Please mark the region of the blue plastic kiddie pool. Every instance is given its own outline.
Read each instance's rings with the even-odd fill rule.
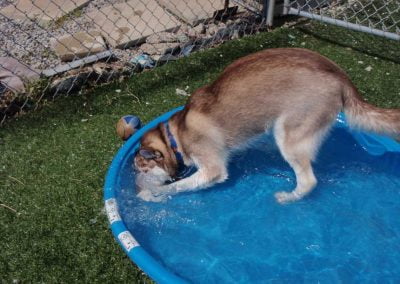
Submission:
[[[386,137],[358,132],[350,132],[342,116],[338,117],[337,123],[321,149],[314,167],[319,183],[311,195],[300,201],[285,205],[278,204],[274,198],[275,191],[294,189],[295,181],[294,173],[280,155],[271,135],[263,137],[257,145],[234,156],[229,167],[230,178],[227,182],[202,191],[177,195],[162,203],[144,202],[136,197],[132,160],[141,136],[159,123],[168,119],[178,108],[159,117],[142,128],[123,145],[115,157],[107,174],[104,191],[105,205],[113,234],[131,260],[156,282],[163,283],[263,283],[276,281],[285,283],[312,282],[331,283],[374,282],[379,283],[400,281],[400,144]]]

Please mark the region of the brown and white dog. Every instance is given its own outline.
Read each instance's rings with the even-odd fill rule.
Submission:
[[[143,199],[157,201],[168,195],[188,191],[199,190],[224,181],[228,178],[227,164],[232,151],[247,145],[252,138],[269,131],[273,132],[277,144],[282,155],[294,170],[297,182],[296,188],[290,192],[282,191],[275,194],[277,201],[283,203],[297,200],[310,193],[317,183],[311,164],[323,140],[339,112],[343,110],[351,126],[362,129],[397,136],[400,132],[400,109],[381,109],[366,103],[360,96],[357,90],[343,70],[330,60],[312,51],[292,48],[278,48],[265,50],[242,58],[229,65],[214,82],[195,91],[190,98],[184,109],[170,118],[167,125],[163,123],[143,136],[140,149],[134,160],[135,166],[138,171],[137,181],[138,187],[151,189],[140,191],[138,195]],[[190,176],[168,184],[165,182],[175,178],[182,160],[185,165],[194,165],[199,169]],[[157,180],[149,185],[148,180]]]

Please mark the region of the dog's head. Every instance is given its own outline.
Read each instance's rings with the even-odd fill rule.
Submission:
[[[177,162],[174,156],[174,152],[169,146],[162,131],[161,124],[158,127],[146,133],[141,140],[141,145],[134,159],[134,168],[139,176],[146,176],[146,180],[151,180],[159,184],[163,184],[167,181],[171,181],[175,177],[177,170]]]

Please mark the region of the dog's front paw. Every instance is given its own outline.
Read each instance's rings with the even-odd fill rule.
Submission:
[[[296,201],[302,198],[303,197],[294,191],[290,192],[281,191],[274,194],[277,201],[278,202],[282,204],[283,204]]]

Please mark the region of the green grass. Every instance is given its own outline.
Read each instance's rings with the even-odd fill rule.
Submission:
[[[140,283],[149,281],[147,277],[131,263],[112,237],[103,209],[102,188],[106,171],[115,153],[122,143],[115,135],[115,123],[123,115],[131,113],[139,115],[145,123],[165,111],[184,103],[186,99],[175,94],[175,89],[188,87],[191,91],[213,80],[225,66],[237,58],[261,49],[276,47],[303,47],[315,50],[331,58],[346,70],[354,82],[369,101],[383,107],[400,107],[400,64],[395,62],[400,56],[398,43],[322,25],[307,25],[297,28],[281,28],[269,33],[263,33],[224,44],[218,48],[197,53],[189,57],[134,77],[122,83],[100,87],[80,96],[61,98],[39,110],[7,122],[0,133],[0,280],[7,283],[12,281],[53,283],[96,282],[113,283],[119,281],[126,283]],[[365,70],[369,66],[373,69],[369,72]]]

